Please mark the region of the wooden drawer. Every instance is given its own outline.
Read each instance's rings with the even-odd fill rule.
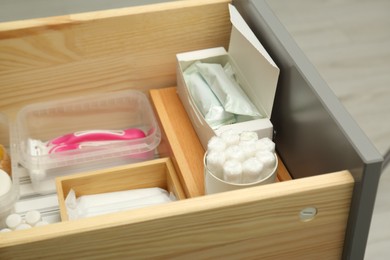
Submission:
[[[195,171],[185,155],[191,151],[191,144],[181,142],[181,136],[176,136],[177,140],[166,138],[166,153],[171,156],[182,177],[181,181],[187,196],[191,198],[163,205],[74,221],[68,221],[0,235],[0,259],[20,259],[43,258],[55,259],[90,258],[194,258],[243,258],[336,259],[341,257],[354,184],[354,180],[349,171],[342,169],[336,172],[219,194],[202,196],[203,175],[200,170]],[[189,0],[161,4],[0,24],[0,110],[13,119],[22,106],[31,103],[65,97],[76,96],[92,92],[106,92],[131,88],[145,91],[175,86],[175,53],[220,46],[227,47],[231,27],[229,17],[227,0]],[[309,207],[315,207],[318,213],[311,221],[300,220],[301,211]],[[160,116],[161,124],[175,120],[175,113],[166,113],[167,119]],[[169,135],[169,127],[178,127],[170,123],[163,130]]]

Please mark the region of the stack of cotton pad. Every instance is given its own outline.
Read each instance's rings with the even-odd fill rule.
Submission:
[[[0,229],[0,233],[14,231],[14,230],[18,230],[29,229],[33,227],[41,226],[49,224],[49,223],[43,220],[42,219],[40,212],[35,210],[31,210],[33,211],[28,211],[24,217],[24,218],[19,214],[13,213],[15,214],[11,214],[6,218],[6,222],[7,228]]]
[[[268,177],[273,172],[276,165],[275,146],[274,142],[268,138],[259,139],[256,132],[244,131],[246,132],[236,133],[233,131],[227,131],[218,136],[214,136],[209,140],[208,145],[206,160],[208,170],[216,177],[229,183],[238,184],[251,184],[262,180]]]

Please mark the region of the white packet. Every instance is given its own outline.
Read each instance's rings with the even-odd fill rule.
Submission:
[[[210,63],[197,63],[196,66],[202,76],[206,81],[225,109],[227,111],[231,113],[239,115],[256,116],[261,116],[258,110],[249,99],[237,82],[231,80],[226,74],[223,68],[220,64]]]
[[[228,112],[226,112],[222,105],[198,71],[195,64],[199,63],[199,60],[185,70],[183,75],[187,85],[189,89],[193,100],[200,111],[211,128],[215,129],[223,125],[231,124],[236,122],[235,116]]]

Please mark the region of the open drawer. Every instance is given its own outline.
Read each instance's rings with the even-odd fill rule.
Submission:
[[[271,120],[275,127],[278,153],[294,180],[213,195],[201,196],[201,190],[191,198],[164,205],[73,221],[68,221],[16,232],[0,234],[0,259],[54,258],[58,259],[81,258],[203,258],[312,259],[316,258],[335,259],[362,259],[370,222],[380,170],[381,157],[336,99],[281,26],[264,1],[236,1],[235,4],[281,69],[281,74]],[[189,0],[89,13],[14,22],[0,24],[0,110],[12,119],[23,105],[63,97],[71,97],[93,92],[106,92],[131,88],[147,93],[152,89],[161,89],[176,85],[176,53],[219,46],[227,47],[231,27],[227,0]],[[191,163],[180,169],[182,175],[190,176],[198,183],[202,181],[202,175],[192,172]],[[166,151],[176,163],[186,159],[173,150],[176,146],[170,143]],[[192,147],[178,145],[184,152]]]

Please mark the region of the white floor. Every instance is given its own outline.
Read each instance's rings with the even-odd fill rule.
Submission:
[[[268,3],[304,52],[350,113],[383,156],[390,147],[390,1],[386,0],[292,0],[288,1],[278,0],[268,0]],[[390,164],[382,174],[373,217],[365,259],[390,259],[390,226],[388,222],[390,218]]]

